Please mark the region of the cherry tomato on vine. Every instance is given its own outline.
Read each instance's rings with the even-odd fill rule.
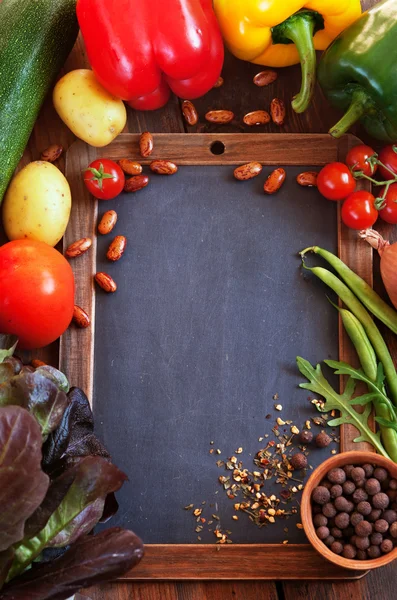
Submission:
[[[393,172],[391,172],[386,169],[381,165],[379,165],[379,172],[383,180],[389,180],[393,178],[393,173],[397,176],[397,144],[391,144],[384,147],[379,153],[379,160],[387,167]]]
[[[19,339],[18,348],[37,348],[48,345],[60,336],[70,324],[73,315],[75,286],[73,272],[68,262],[62,254],[44,242],[24,239],[9,242],[0,247],[0,329],[1,333],[16,334]]]
[[[320,193],[329,200],[338,201],[345,199],[350,194],[354,191],[356,183],[349,169],[345,164],[338,162],[328,164],[322,168],[317,177],[317,186]]]
[[[87,188],[92,195],[97,199],[106,200],[113,199],[122,192],[125,182],[125,177],[123,172],[119,165],[112,161],[107,159],[97,159],[91,163],[84,172],[84,181]]]
[[[353,171],[362,171],[365,175],[370,176],[374,175],[378,167],[376,163],[374,164],[368,161],[368,159],[377,154],[375,152],[371,147],[361,144],[350,149],[346,157],[346,163],[349,168]]]
[[[375,197],[367,191],[362,190],[360,191],[354,192],[347,197],[342,206],[341,213],[342,220],[347,227],[358,230],[370,228],[374,225],[378,217],[378,211],[375,205]]]
[[[394,183],[389,186],[389,188],[385,198],[385,204],[383,208],[379,211],[379,215],[381,219],[391,224],[397,224],[397,183]],[[384,188],[382,188],[379,193],[379,197],[382,197],[384,192]]]

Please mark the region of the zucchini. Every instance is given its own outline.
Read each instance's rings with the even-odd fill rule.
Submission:
[[[45,97],[64,63],[74,44],[77,37],[78,27],[76,16],[76,0],[1,0],[0,5],[0,205],[10,180],[24,151]]]

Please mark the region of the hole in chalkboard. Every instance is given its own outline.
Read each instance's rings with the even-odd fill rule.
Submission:
[[[225,151],[225,146],[223,142],[219,141],[216,141],[212,143],[210,147],[211,152],[215,155],[220,155],[224,153]]]

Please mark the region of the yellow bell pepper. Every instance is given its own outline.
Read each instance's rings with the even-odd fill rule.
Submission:
[[[316,58],[315,50],[325,50],[336,36],[353,22],[358,19],[361,13],[360,0],[314,0],[307,2],[303,0],[213,0],[215,12],[227,47],[238,58],[270,67],[282,67],[300,63],[302,68],[302,86],[298,95],[293,99],[292,106],[296,112],[303,112],[310,103],[315,84]]]

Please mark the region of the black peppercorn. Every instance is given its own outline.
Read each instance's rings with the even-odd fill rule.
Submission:
[[[330,493],[328,489],[324,486],[319,486],[315,488],[314,489],[312,493],[312,500],[316,503],[322,505],[326,504],[330,499]]]
[[[330,436],[323,431],[322,432],[318,434],[315,438],[315,443],[317,447],[322,448],[328,447],[332,440]]]

